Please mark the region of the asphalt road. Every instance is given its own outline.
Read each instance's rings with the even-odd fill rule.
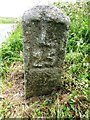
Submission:
[[[1,44],[7,40],[7,39],[15,29],[16,28],[16,24],[0,24],[0,47],[3,45]]]

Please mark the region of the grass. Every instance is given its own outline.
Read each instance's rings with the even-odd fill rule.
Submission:
[[[89,95],[90,94],[89,89],[89,83],[90,83],[88,79],[90,78],[89,74],[90,70],[89,54],[89,47],[90,47],[88,26],[87,11],[87,4],[84,2],[78,2],[74,4],[74,5],[66,3],[67,4],[59,3],[54,4],[65,12],[67,13],[71,20],[71,24],[68,39],[67,53],[66,54],[64,64],[64,69],[62,79],[62,90],[58,91],[54,91],[51,95],[45,96],[33,97],[29,99],[31,100],[26,100],[24,94],[24,83],[23,52],[23,48],[22,31],[21,22],[18,26],[16,30],[3,46],[0,50],[1,60],[1,69],[0,67],[2,82],[2,87],[3,99],[1,102],[2,105],[0,109],[0,118],[27,118],[31,119],[32,118],[53,119],[67,119],[71,120],[76,119],[88,119],[90,118],[89,111],[90,100]]]
[[[17,18],[7,17],[0,17],[0,24],[12,24],[17,23],[18,19],[17,21]]]
[[[78,119],[83,118],[88,119],[89,117],[89,109],[88,111],[89,101],[90,103],[88,96],[89,93],[88,88],[88,82],[87,75],[86,73],[86,78],[84,73],[87,72],[87,67],[84,69],[83,70],[81,74],[81,76],[79,72],[80,77],[76,76],[75,73],[74,74],[71,68],[69,68],[73,65],[70,63],[68,64],[69,57],[69,53],[66,57],[66,59],[64,67],[64,71],[62,79],[62,86],[63,86],[62,90],[59,91],[55,91],[50,95],[45,96],[33,97],[28,100],[25,99],[24,92],[24,73],[23,66],[24,66],[22,62],[15,62],[10,66],[11,71],[8,75],[6,81],[4,81],[3,90],[2,88],[3,92],[4,99],[2,102],[2,107],[1,112],[2,118],[29,118],[29,119],[33,118],[59,119],[63,119],[67,118],[71,120],[74,119]],[[75,55],[77,56],[76,59],[80,57],[81,55],[82,54],[77,55],[74,52],[74,57]],[[82,70],[82,68],[79,69]]]
[[[2,48],[0,48],[0,56],[1,54],[0,60],[1,64],[0,68],[1,74],[0,73],[1,77],[1,78],[5,76],[6,78],[7,73],[10,71],[9,66],[10,66],[12,62],[19,61],[23,61],[23,54],[22,56],[23,48],[22,33],[21,23],[20,25],[18,22],[17,28],[15,30],[12,34],[7,41],[8,42],[3,43]]]

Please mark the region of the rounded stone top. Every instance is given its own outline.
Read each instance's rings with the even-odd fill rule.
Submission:
[[[53,21],[59,23],[66,24],[64,25],[69,26],[70,22],[70,21],[69,17],[64,14],[59,8],[53,6],[45,5],[41,5],[39,6],[33,7],[33,8],[25,12],[22,18],[23,18],[23,22],[28,23],[32,20],[36,20],[41,21],[41,20],[46,21]]]

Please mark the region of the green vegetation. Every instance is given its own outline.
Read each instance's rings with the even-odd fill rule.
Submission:
[[[1,75],[3,77],[7,75],[6,72],[7,74],[10,70],[9,71],[9,67],[11,64],[12,63],[16,61],[23,61],[23,56],[22,55],[23,49],[22,34],[22,30],[21,23],[20,23],[16,26],[18,27],[14,30],[16,31],[12,33],[12,34],[7,41],[8,42],[3,43],[2,49],[1,47],[0,50],[1,59],[0,57],[1,65],[0,67]]]
[[[12,24],[17,22],[17,18],[7,17],[0,17],[0,24]]]
[[[90,53],[90,42],[88,26],[88,8],[86,3],[84,2],[79,2],[75,3],[71,3],[73,4],[65,3],[55,3],[56,6],[60,8],[70,17],[71,21],[70,29],[69,32],[67,50],[66,56],[64,64],[64,70],[62,78],[62,90],[57,92],[53,92],[50,96],[35,97],[31,98],[27,106],[27,101],[18,99],[19,103],[15,104],[16,100],[14,97],[14,102],[9,98],[6,97],[3,101],[3,105],[1,108],[0,112],[1,118],[23,117],[28,118],[46,118],[53,119],[51,118],[59,119],[63,118],[63,119],[67,118],[71,120],[74,119],[89,119],[89,110],[88,106],[90,105],[89,93],[90,95],[89,89],[89,85],[88,84],[90,83],[88,80],[90,76],[89,77],[90,67],[90,61],[89,57]],[[23,56],[22,51],[23,53],[22,35],[22,31],[21,24],[19,24],[16,30],[0,50],[1,60],[1,68],[0,68],[2,79],[4,82],[3,93],[7,89],[9,90],[8,91],[12,92],[12,88],[11,91],[10,89],[11,85],[14,91],[18,89],[19,93],[21,89],[21,92],[23,87],[21,84],[23,80]]]

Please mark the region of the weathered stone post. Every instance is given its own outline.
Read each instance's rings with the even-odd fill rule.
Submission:
[[[63,64],[65,53],[66,46],[67,40],[67,31],[69,24],[69,18],[62,13],[58,8],[50,6],[37,6],[24,13],[23,18],[23,25],[24,43],[24,55],[25,73],[25,82],[26,98],[33,96],[43,95],[51,93],[54,89],[55,90],[59,85],[60,87],[61,75],[63,68]]]

